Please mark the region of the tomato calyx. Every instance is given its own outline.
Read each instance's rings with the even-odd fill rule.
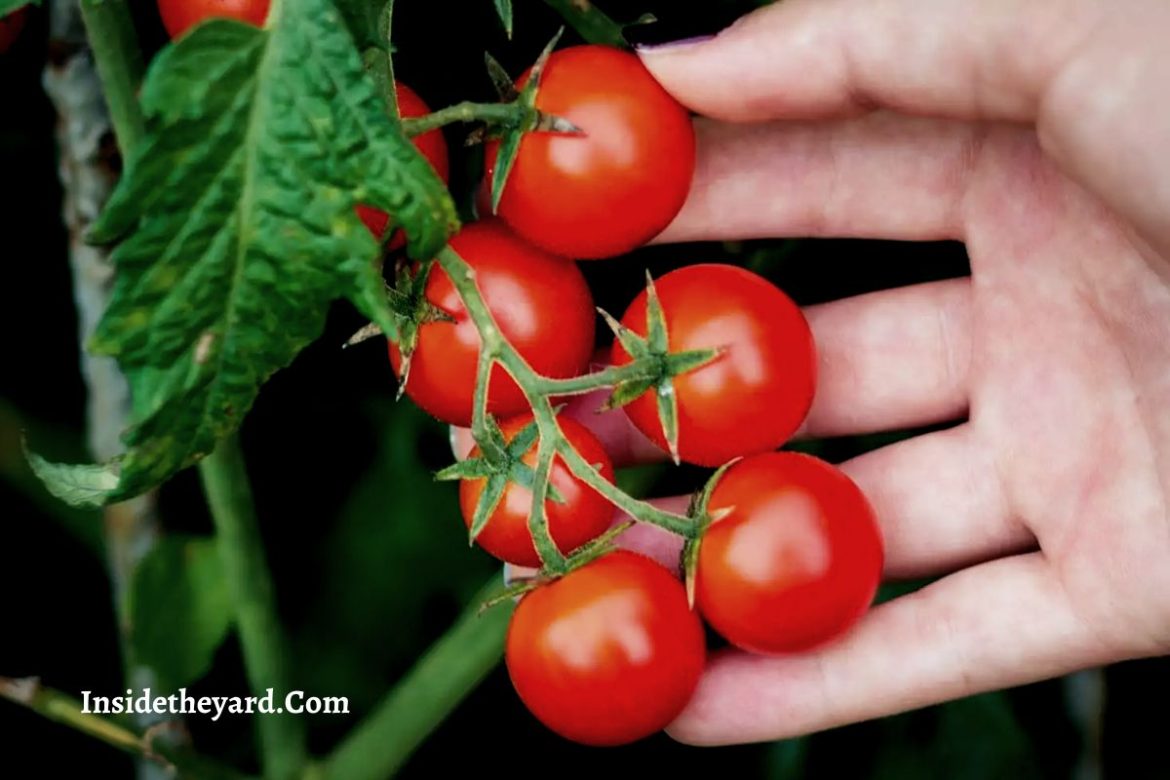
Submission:
[[[405,391],[409,379],[411,359],[417,346],[420,327],[433,322],[455,322],[450,314],[431,303],[425,296],[427,280],[434,261],[428,260],[418,265],[417,269],[412,271],[405,263],[397,271],[394,285],[387,285],[387,297],[398,328],[397,343],[401,359],[400,373],[396,399],[400,399]]]
[[[723,348],[693,350],[671,353],[665,316],[652,279],[647,272],[646,336],[642,337],[622,324],[604,310],[599,311],[620,344],[634,362],[647,365],[650,369],[645,378],[633,379],[618,383],[604,405],[607,410],[625,406],[652,389],[655,393],[658,415],[670,456],[676,465],[680,463],[678,447],[678,407],[673,378],[693,371],[719,358],[724,352]]]
[[[509,483],[515,483],[533,492],[537,476],[535,469],[523,462],[522,458],[536,442],[539,436],[538,423],[534,420],[527,425],[508,442],[494,418],[488,415],[485,441],[479,444],[481,455],[463,460],[437,472],[434,478],[440,481],[467,479],[485,479],[486,483],[477,503],[469,530],[469,545],[473,544],[497,508]],[[566,501],[553,484],[547,486],[548,499],[562,504]]]
[[[737,458],[724,464],[715,471],[702,488],[692,496],[686,515],[696,522],[696,534],[686,539],[681,552],[681,561],[688,604],[693,608],[695,595],[695,579],[702,540],[708,528],[734,511],[734,507],[727,507],[717,510],[713,513],[708,510],[712,494],[725,472],[741,458]]]
[[[582,130],[564,118],[545,114],[535,107],[542,74],[547,62],[564,31],[563,26],[547,44],[532,67],[523,88],[518,89],[501,66],[490,55],[486,59],[489,74],[502,101],[512,102],[523,108],[523,120],[497,134],[499,145],[496,161],[491,173],[491,210],[493,214],[497,212],[507,181],[519,151],[521,140],[526,132],[551,132],[563,134],[583,134]]]

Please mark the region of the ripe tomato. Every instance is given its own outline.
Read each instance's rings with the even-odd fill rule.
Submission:
[[[503,334],[534,369],[548,377],[564,378],[579,375],[588,364],[594,345],[594,309],[588,285],[576,264],[533,247],[517,237],[498,220],[485,220],[466,226],[449,243],[475,271],[477,282],[486,304]],[[431,272],[425,290],[427,300],[454,320],[434,321],[421,325],[405,392],[422,408],[442,421],[466,427],[471,421],[480,336],[448,277],[436,263]],[[510,376],[498,364],[492,372],[488,398],[488,411],[500,418],[528,411],[527,400]],[[395,344],[390,344],[390,357],[396,373],[400,372],[401,358]]]
[[[5,53],[17,38],[24,27],[27,17],[27,7],[23,6],[0,18],[0,54]]]
[[[614,515],[614,508],[605,498],[574,476],[558,456],[553,462],[550,484],[558,490],[563,502],[545,501],[545,509],[551,535],[561,552],[567,554],[607,530]],[[541,563],[528,528],[528,518],[532,502],[531,491],[511,481],[506,487],[500,502],[476,540],[487,551],[501,560],[522,566],[539,567]],[[597,466],[601,475],[612,483],[614,476],[613,466],[603,446],[584,425],[563,416],[559,418],[560,428],[569,442],[586,461]],[[470,528],[477,504],[486,484],[486,479],[462,480],[460,486],[460,504],[465,523]],[[507,442],[533,421],[532,413],[511,417],[500,424]],[[536,467],[537,444],[535,442],[521,460],[531,467]],[[471,458],[479,455],[478,446],[471,452]]]
[[[724,347],[727,352],[706,365],[674,378],[678,410],[678,446],[681,459],[704,466],[717,466],[742,455],[773,450],[787,441],[805,419],[813,398],[816,375],[816,355],[811,331],[801,311],[784,293],[762,277],[736,266],[702,263],[676,270],[654,282],[664,312],[671,352]],[[658,416],[655,395],[652,389],[623,408],[636,426],[665,450],[667,446]],[[643,291],[631,304],[621,322],[640,335],[646,334],[647,293]],[[630,362],[630,356],[615,342],[614,361],[618,366]]]
[[[428,161],[444,183],[449,182],[449,164],[447,146],[441,130],[434,129],[413,138],[413,143]],[[426,103],[408,86],[400,82],[395,82],[396,99],[399,115],[404,118],[416,118],[428,114],[430,110]],[[378,238],[382,238],[390,219],[387,213],[371,206],[357,205],[357,211],[359,216],[370,231]],[[388,243],[390,249],[398,248],[406,242],[402,231],[396,231]]]
[[[700,545],[695,585],[696,605],[709,624],[735,646],[757,653],[787,653],[807,650],[841,635],[857,621],[870,605],[879,583],[883,562],[882,540],[874,512],[859,488],[839,470],[816,458],[790,451],[750,456],[727,469],[711,496],[709,511],[730,510],[730,514],[710,526]]]
[[[191,28],[208,18],[230,18],[257,26],[263,26],[270,7],[270,0],[158,0],[158,5],[163,24],[172,39],[178,38]]]
[[[641,245],[662,231],[680,210],[688,194],[695,163],[695,136],[689,113],[657,83],[635,55],[607,46],[587,45],[559,50],[550,56],[537,94],[536,108],[568,120],[584,131],[584,136],[529,132],[522,140],[497,212],[526,239],[555,253],[576,258],[603,258],[625,253]],[[488,148],[488,170],[493,169],[498,143]]]
[[[700,620],[688,606],[683,586],[670,572],[647,557],[628,551],[616,551],[524,596],[513,615],[506,640],[505,661],[515,689],[529,710],[550,729],[569,739],[589,745],[617,745],[632,742],[661,730],[677,717],[693,694],[705,662],[705,640]]]

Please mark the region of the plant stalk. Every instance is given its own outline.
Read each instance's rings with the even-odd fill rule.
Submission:
[[[216,540],[223,564],[225,577],[234,601],[237,626],[250,688],[254,695],[262,695],[271,688],[279,697],[290,690],[285,638],[277,616],[275,594],[265,558],[243,455],[236,435],[223,439],[214,452],[200,462],[199,469],[216,530]],[[274,713],[257,719],[263,767],[265,777],[284,780],[298,777],[306,764],[305,731],[303,721],[292,715]]]
[[[127,0],[80,0],[81,12],[119,147],[125,157],[139,143],[145,132],[144,118],[139,105],[137,95],[144,71],[143,61],[136,38]]]
[[[481,612],[480,605],[502,590],[497,575],[477,593],[457,621],[426,653],[365,720],[337,748],[323,766],[323,776],[329,780],[383,780],[398,771],[418,746],[480,681],[496,666],[502,656],[505,633],[513,607],[508,602]]]
[[[510,127],[519,127],[531,113],[529,109],[518,102],[502,103],[478,103],[471,101],[464,101],[420,117],[402,119],[403,130],[410,136],[416,136],[443,126],[456,123],[483,122]]]

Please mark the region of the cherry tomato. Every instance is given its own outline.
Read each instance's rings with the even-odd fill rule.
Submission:
[[[533,368],[547,377],[564,378],[579,375],[588,364],[594,345],[594,311],[589,287],[576,264],[533,247],[516,236],[498,220],[485,220],[466,226],[449,243],[474,270],[480,291],[502,333]],[[425,290],[426,299],[454,321],[435,320],[421,325],[405,392],[422,408],[442,421],[466,427],[471,421],[480,337],[451,281],[437,264],[432,268]],[[529,410],[524,394],[502,367],[496,365],[491,375],[487,411],[502,418]],[[398,347],[390,344],[390,358],[397,374],[401,369]]]
[[[191,28],[209,18],[230,18],[257,26],[263,26],[270,7],[270,0],[158,0],[158,5],[163,24],[172,39],[178,38]]]
[[[700,620],[688,606],[683,585],[664,567],[635,552],[616,551],[524,596],[513,615],[506,640],[505,661],[515,689],[529,710],[550,729],[569,739],[589,745],[618,745],[638,740],[661,730],[678,716],[694,692],[705,662],[705,640]]]
[[[816,381],[816,355],[811,331],[801,311],[784,293],[762,277],[736,266],[702,263],[674,271],[654,282],[666,320],[670,351],[677,352],[722,347],[727,351],[710,363],[673,379],[678,409],[678,446],[681,459],[704,466],[719,466],[737,456],[772,450],[782,445],[801,425],[811,405]],[[666,450],[654,392],[647,392],[623,408],[636,427]],[[631,304],[621,322],[640,335],[646,334],[647,293],[643,291]],[[618,366],[630,362],[628,354],[615,342],[614,361]]]
[[[567,554],[607,530],[614,515],[613,507],[606,499],[572,474],[558,456],[553,462],[550,483],[559,493],[562,502],[548,500],[544,503],[550,533],[560,552]],[[532,502],[531,490],[510,481],[494,513],[475,539],[484,549],[499,559],[522,566],[539,567],[541,563],[528,528],[528,519]],[[584,425],[565,417],[559,417],[559,425],[568,441],[586,461],[598,467],[600,474],[611,483],[614,478],[613,466],[601,443]],[[460,502],[465,524],[470,528],[477,504],[486,484],[486,479],[461,480]],[[507,419],[500,424],[506,440],[510,442],[523,429],[533,422],[533,416],[529,413]],[[531,467],[536,467],[537,444],[535,442],[521,460]],[[471,452],[471,458],[479,455],[478,446]]]
[[[778,452],[747,457],[731,466],[722,476],[711,497],[709,511],[730,510],[730,514],[710,525],[700,545],[695,586],[696,605],[708,623],[734,645],[756,653],[787,653],[807,650],[840,636],[862,616],[871,603],[879,583],[883,562],[882,540],[874,512],[860,489],[846,475],[824,461],[800,453]]]
[[[585,132],[581,135],[530,133],[523,137],[497,211],[522,236],[552,252],[575,258],[605,258],[628,252],[660,233],[680,210],[688,194],[695,163],[695,136],[689,113],[657,83],[635,55],[607,46],[589,45],[560,49],[550,56],[537,93],[536,108],[568,120]],[[498,144],[488,148],[488,170],[492,170]]]
[[[6,52],[15,41],[22,30],[27,20],[27,6],[23,6],[0,18],[0,54]]]
[[[449,164],[447,146],[441,130],[434,129],[413,138],[413,143],[428,161],[444,183],[449,182]],[[395,82],[396,99],[399,115],[404,118],[416,118],[428,114],[430,110],[426,103],[408,86],[400,82]],[[390,219],[389,214],[371,206],[357,205],[357,213],[367,227],[377,238],[381,238],[385,232]],[[393,249],[400,247],[406,242],[402,231],[396,231],[388,243],[388,248]]]

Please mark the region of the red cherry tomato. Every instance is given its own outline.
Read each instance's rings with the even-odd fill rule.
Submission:
[[[434,129],[413,138],[413,143],[428,161],[444,183],[449,182],[449,163],[447,146],[441,130]],[[429,107],[411,88],[400,82],[395,82],[395,88],[397,105],[400,116],[404,118],[417,118],[430,113]],[[357,205],[357,211],[359,216],[370,231],[378,238],[382,237],[389,223],[389,214],[371,206]],[[406,242],[402,231],[396,231],[388,243],[388,248],[393,249],[400,247]]]
[[[675,352],[723,347],[727,351],[710,363],[674,378],[678,410],[678,446],[681,459],[704,466],[719,466],[737,456],[772,450],[784,444],[805,419],[813,398],[816,375],[816,355],[811,331],[801,311],[784,293],[762,277],[736,266],[703,264],[677,269],[654,282],[666,320],[670,351]],[[623,408],[637,427],[662,448],[666,447],[653,390],[647,392]],[[622,318],[623,325],[645,336],[647,295],[644,290],[632,303]],[[628,354],[615,342],[614,361],[617,366],[631,362]]]
[[[6,52],[15,41],[22,30],[27,20],[27,6],[22,6],[11,13],[0,18],[0,54]]]
[[[883,564],[883,546],[875,514],[861,490],[843,473],[821,460],[800,453],[782,452],[750,456],[728,468],[712,493],[709,511],[730,510],[730,514],[710,526],[700,545],[695,586],[696,605],[708,623],[735,646],[757,653],[786,653],[804,651],[840,636],[864,614],[876,593]]]
[[[163,24],[172,39],[178,38],[191,28],[209,18],[230,18],[257,26],[263,26],[270,7],[270,0],[158,0],[158,5]]]
[[[526,239],[555,253],[576,258],[603,258],[625,253],[641,245],[662,231],[680,210],[689,191],[695,160],[695,136],[689,113],[657,83],[635,55],[607,46],[587,45],[559,50],[550,56],[537,94],[536,108],[568,120],[584,131],[583,135],[528,133],[522,140],[499,205],[498,214]],[[493,168],[498,144],[488,148],[488,167]]]
[[[620,745],[646,737],[664,728],[682,711],[695,689],[706,659],[702,623],[688,606],[683,585],[667,569],[639,554],[618,550],[524,596],[513,615],[506,640],[505,661],[515,689],[529,710],[550,729],[569,739],[589,745]]]
[[[551,536],[561,552],[567,554],[607,530],[614,515],[613,507],[607,500],[575,476],[558,456],[553,462],[550,484],[558,491],[564,502],[545,501],[545,510]],[[511,481],[506,487],[500,502],[476,540],[487,552],[504,561],[523,566],[539,567],[541,563],[528,528],[528,519],[532,503],[531,491]],[[611,483],[614,478],[613,466],[603,446],[586,427],[572,419],[561,417],[558,424],[568,441],[586,461],[597,466],[601,475]],[[460,489],[460,504],[465,523],[470,528],[479,499],[486,484],[486,479],[461,480]],[[510,418],[500,424],[506,440],[510,441],[534,420],[531,413]],[[536,467],[537,446],[535,442],[521,460],[531,467]],[[478,446],[471,452],[471,458],[479,455]]]
[[[576,264],[533,247],[516,236],[498,220],[485,220],[466,226],[449,243],[474,270],[481,293],[503,334],[534,369],[547,377],[564,378],[579,375],[588,364],[594,345],[594,309],[588,285]],[[480,337],[448,277],[436,263],[430,274],[425,293],[427,300],[454,320],[434,321],[421,325],[405,392],[422,408],[444,422],[462,426],[470,425]],[[507,372],[497,365],[491,375],[487,411],[501,418],[528,411],[527,400]],[[390,344],[390,358],[397,374],[400,370],[400,357],[396,345]]]

